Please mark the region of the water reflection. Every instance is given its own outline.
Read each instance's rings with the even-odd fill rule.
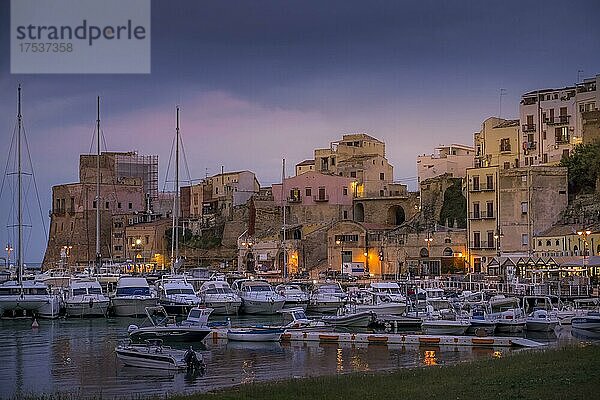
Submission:
[[[205,374],[193,374],[126,367],[116,359],[114,349],[119,341],[127,338],[127,326],[136,320],[124,319],[68,320],[41,321],[39,329],[31,330],[31,321],[12,321],[0,320],[0,331],[5,339],[0,351],[0,397],[22,396],[28,393],[70,392],[90,396],[102,393],[103,397],[161,396],[169,393],[204,391],[250,382],[362,371],[389,370],[406,367],[440,365],[481,358],[499,358],[514,350],[506,348],[473,348],[461,346],[443,346],[425,347],[402,345],[300,342],[276,343],[229,342],[221,340],[210,340],[205,345],[196,343],[192,346],[202,354],[207,367]],[[553,335],[537,338],[553,345],[580,341],[571,335],[570,329],[562,327]],[[189,346],[181,343],[182,349]]]

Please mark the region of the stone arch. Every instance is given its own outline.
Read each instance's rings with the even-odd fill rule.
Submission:
[[[365,213],[364,209],[364,205],[361,203],[356,203],[354,207],[354,220],[358,222],[364,222]]]
[[[429,257],[429,252],[427,248],[421,248],[420,253],[419,253],[421,258],[425,258]]]
[[[445,257],[449,257],[453,256],[454,252],[453,251],[450,247],[445,247],[443,251],[443,256]]]
[[[406,215],[403,207],[399,205],[394,205],[388,208],[388,215],[387,220],[388,224],[393,225],[400,225],[405,222],[406,218]]]

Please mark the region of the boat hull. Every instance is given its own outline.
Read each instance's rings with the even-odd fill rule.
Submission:
[[[286,300],[284,304],[283,309],[301,308],[305,311],[307,310],[308,306],[308,300]]]
[[[338,301],[316,301],[309,303],[307,307],[307,311],[310,312],[325,314],[336,314],[337,310],[345,305],[345,301],[340,300]]]
[[[272,342],[279,341],[282,333],[284,332],[283,329],[245,329],[236,329],[228,330],[227,335],[228,340],[235,341],[262,342]]]
[[[506,322],[498,321],[496,325],[496,331],[499,333],[519,333],[523,332],[525,326],[525,322]]]
[[[242,309],[245,314],[254,314],[271,315],[276,314],[282,309],[284,304],[284,300],[265,300],[247,299],[243,299],[242,304]]]
[[[473,319],[470,320],[471,325],[466,332],[468,334],[481,334],[482,331],[486,336],[490,336],[495,332],[496,328],[496,323],[492,321]]]
[[[202,304],[205,306],[213,309],[213,314],[224,315],[234,315],[238,314],[240,308],[242,303],[241,301],[206,301]]]
[[[166,342],[200,342],[212,331],[208,328],[184,327],[150,327],[146,328],[140,328],[129,333],[131,341],[142,342],[152,339],[160,339]]]
[[[582,330],[592,332],[600,333],[600,315],[590,315],[583,317],[573,317],[571,323],[573,329]]]
[[[158,298],[137,296],[135,297],[124,297],[120,298],[116,297],[112,298],[112,305],[115,316],[120,317],[142,317],[146,316],[145,309],[147,307],[152,307],[157,305]]]
[[[330,325],[344,327],[351,327],[364,328],[369,326],[373,321],[374,317],[372,312],[368,311],[364,312],[360,312],[355,314],[348,314],[340,316],[326,316],[321,318],[322,321]]]
[[[15,295],[3,296],[0,300],[0,316],[7,316],[9,317],[30,314],[42,318],[52,319],[58,317],[60,313],[60,298],[55,295],[27,295],[23,296]]]
[[[67,300],[65,303],[65,312],[67,317],[102,317],[106,316],[109,308],[110,301],[108,300],[93,300],[71,301]]]
[[[433,320],[435,321],[423,321],[421,328],[424,333],[428,335],[464,335],[470,325],[470,323],[466,321],[444,321],[442,322]]]
[[[526,320],[526,331],[543,332],[553,332],[555,328],[558,324],[558,320],[554,321],[542,321]]]
[[[118,359],[122,361],[125,365],[145,368],[169,370],[180,370],[188,368],[182,360],[179,360],[172,355],[162,353],[162,350],[156,349],[145,349],[143,348],[137,349],[130,347],[117,347],[115,351]]]

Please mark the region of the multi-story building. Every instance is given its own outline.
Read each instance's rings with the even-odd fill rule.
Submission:
[[[236,171],[234,172],[224,172],[205,179],[201,182],[197,184],[181,188],[181,213],[184,218],[198,219],[203,220],[211,216],[218,214],[228,219],[232,217],[233,207],[244,204],[254,195],[259,193],[260,185],[253,172],[249,171]]]
[[[313,159],[308,159],[310,160],[305,160],[295,165],[295,174],[296,176],[304,173],[307,172],[315,171],[315,160]]]
[[[521,150],[519,139],[519,120],[507,120],[494,117],[490,117],[483,122],[482,129],[474,134],[475,156],[474,167],[480,167],[499,166],[505,169],[519,167],[520,163],[519,159]]]
[[[457,144],[443,145],[436,148],[434,154],[428,155],[421,155],[417,157],[417,174],[419,183],[425,180],[447,174],[451,177],[462,178],[466,177],[466,169],[473,167],[475,153],[475,149],[469,146]]]
[[[522,165],[558,164],[564,156],[568,155],[575,145],[582,143],[583,137],[583,113],[596,110],[600,105],[600,94],[597,89],[600,82],[600,74],[593,78],[587,79],[574,86],[569,86],[557,89],[541,89],[528,92],[522,95],[520,105],[520,120],[522,127],[522,137],[523,148]]]
[[[43,268],[50,268],[60,260],[63,247],[69,247],[69,265],[87,265],[96,259],[96,208],[99,207],[100,215],[100,248],[103,259],[110,260],[114,254],[111,242],[112,216],[116,214],[132,214],[151,210],[153,201],[157,199],[158,163],[158,156],[141,156],[134,152],[126,153],[105,152],[100,155],[100,200],[96,200],[97,155],[80,155],[80,181],[76,183],[57,185],[52,188],[52,209],[50,213],[51,221],[48,242],[44,259]]]
[[[282,184],[274,184],[272,188],[275,204],[280,207],[287,206],[289,216],[288,223],[329,222],[345,219],[352,219],[352,205],[353,191],[355,183],[353,179],[334,175],[327,175],[312,171],[297,176],[285,179]]]

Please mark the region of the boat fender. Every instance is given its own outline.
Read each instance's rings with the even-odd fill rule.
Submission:
[[[130,325],[129,325],[127,330],[130,335],[133,331],[134,331],[138,329],[139,329],[137,325],[132,324]]]

